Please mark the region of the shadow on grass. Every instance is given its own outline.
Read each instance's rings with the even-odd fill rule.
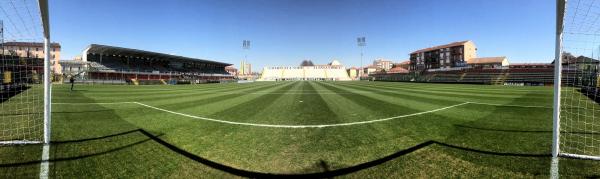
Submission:
[[[50,159],[49,162],[55,162],[75,160],[89,157],[102,155],[119,151],[149,141],[153,141],[174,152],[187,158],[226,173],[244,177],[257,178],[278,178],[282,177],[291,178],[329,178],[343,175],[374,167],[397,158],[432,145],[437,145],[449,148],[458,149],[464,151],[482,154],[504,156],[527,157],[551,157],[551,154],[531,154],[509,153],[504,153],[474,149],[454,145],[431,140],[427,141],[406,149],[398,151],[392,154],[379,159],[340,169],[331,170],[325,161],[318,162],[324,170],[324,172],[311,173],[289,174],[266,173],[235,168],[230,166],[212,161],[186,151],[159,138],[164,134],[154,135],[142,129],[137,129],[99,137],[75,140],[57,141],[52,142],[53,145],[59,145],[69,143],[76,143],[110,138],[135,133],[140,133],[147,137],[147,139],[142,140],[119,147],[96,153],[72,157]],[[43,160],[36,160],[27,162],[0,164],[0,167],[11,167],[27,165],[34,165],[39,164]]]
[[[529,157],[551,157],[551,154],[530,154],[508,153],[503,153],[473,149],[435,141],[427,141],[414,146],[397,152],[382,158],[345,168],[330,170],[324,160],[319,162],[325,170],[324,172],[297,174],[285,174],[267,173],[245,170],[236,168],[212,161],[188,152],[159,138],[143,130],[138,131],[142,133],[154,141],[171,150],[190,159],[208,166],[212,168],[238,176],[254,178],[278,178],[283,177],[290,178],[327,178],[339,176],[355,172],[376,166],[426,147],[433,145],[437,145],[476,153],[493,155],[506,156]]]
[[[582,87],[581,89],[577,89],[577,91],[581,93],[583,95],[587,97],[591,100],[596,102],[596,103],[600,104],[600,98],[596,97],[600,94],[600,89],[595,87]]]
[[[0,103],[2,103],[10,99],[10,98],[15,96],[27,90],[32,87],[26,86],[16,86],[18,87],[10,88],[9,88],[0,92]]]
[[[51,142],[51,145],[57,145],[71,143],[85,142],[88,141],[104,139],[125,135],[137,132],[141,132],[147,136],[152,136],[152,137],[119,147],[104,151],[90,154],[77,156],[73,157],[58,158],[46,160],[39,160],[15,163],[0,164],[0,167],[10,167],[26,165],[36,165],[42,162],[46,161],[51,162],[55,162],[75,160],[96,156],[102,155],[114,152],[128,148],[146,142],[163,135],[164,134],[160,134],[155,136],[141,129],[137,129],[139,130],[134,130],[100,137],[84,139],[77,140],[59,141],[55,141]]]

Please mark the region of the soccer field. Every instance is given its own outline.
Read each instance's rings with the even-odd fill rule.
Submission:
[[[185,178],[279,177],[287,175],[302,177],[399,178],[430,177],[490,177],[513,178],[548,177],[550,172],[552,133],[552,87],[520,87],[477,85],[379,82],[304,82],[267,82],[170,86],[142,86],[80,85],[71,92],[68,85],[54,85],[53,92],[52,144],[50,148],[50,176],[65,178],[111,178],[120,177]],[[36,177],[39,172],[41,145],[0,146],[0,178]],[[560,158],[560,175],[568,177],[600,177],[600,162]]]

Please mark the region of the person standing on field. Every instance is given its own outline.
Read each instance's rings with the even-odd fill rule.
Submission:
[[[71,85],[71,91],[73,91],[75,79],[74,79],[72,75],[69,80]]]

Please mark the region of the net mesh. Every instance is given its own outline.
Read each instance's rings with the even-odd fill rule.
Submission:
[[[598,73],[600,49],[600,1],[594,0],[569,0],[566,5],[564,17],[562,56],[562,72],[560,122],[560,147],[561,153],[581,155],[584,156],[600,156],[600,107],[598,103],[600,100],[600,94],[598,79]]]
[[[0,5],[0,75],[0,144],[36,142],[43,141],[43,69],[44,48],[43,43],[43,32],[40,11],[36,0],[1,0]]]

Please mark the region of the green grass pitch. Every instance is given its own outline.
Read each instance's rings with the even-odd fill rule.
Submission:
[[[519,87],[476,85],[378,82],[256,82],[245,84],[217,84],[170,86],[143,86],[79,85],[71,92],[68,85],[55,85],[53,91],[52,144],[50,148],[50,178],[189,178],[294,177],[403,178],[426,177],[520,178],[546,178],[550,175],[552,126],[552,87]],[[0,178],[38,177],[41,145],[0,146]],[[600,177],[600,162],[562,158],[559,173],[566,177]]]

